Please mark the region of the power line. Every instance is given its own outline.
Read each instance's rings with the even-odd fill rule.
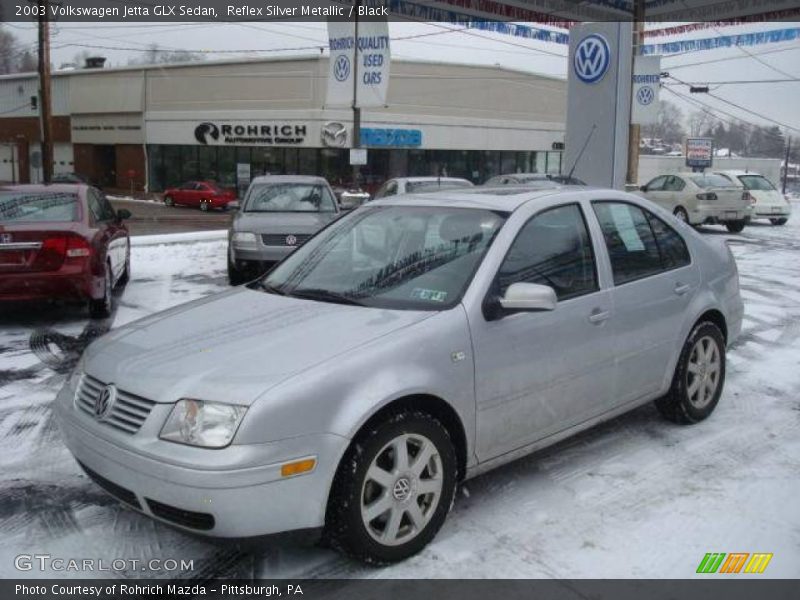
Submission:
[[[789,79],[776,79],[754,80],[741,80],[719,81],[688,82],[684,85],[694,86],[711,85],[721,86],[726,85],[764,84],[781,83],[787,83],[789,82],[796,83],[800,82],[800,79],[794,78]],[[683,85],[683,83],[678,84],[663,84],[666,85]]]

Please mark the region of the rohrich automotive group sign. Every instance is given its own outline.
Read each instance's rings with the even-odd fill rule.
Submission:
[[[202,122],[194,128],[194,138],[202,145],[219,144],[242,145],[298,145],[303,143],[307,135],[307,126],[300,124],[276,123],[267,124]]]

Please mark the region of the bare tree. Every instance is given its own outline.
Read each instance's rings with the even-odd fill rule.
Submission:
[[[660,101],[658,122],[651,125],[646,125],[642,127],[642,133],[643,137],[659,139],[668,144],[681,143],[685,135],[685,130],[683,124],[684,117],[682,111],[674,104],[668,101]]]
[[[0,23],[0,75],[21,72],[31,72],[36,70],[37,66],[37,62],[35,54],[24,47],[12,33],[3,28],[2,23]]]
[[[691,113],[688,119],[689,131],[690,135],[694,136],[698,136],[709,129],[715,119],[708,111],[698,110]]]

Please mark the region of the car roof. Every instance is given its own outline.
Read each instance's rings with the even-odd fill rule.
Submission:
[[[465,178],[453,177],[421,176],[417,176],[415,177],[398,177],[392,179],[399,181],[403,181],[415,183],[424,182],[435,182],[439,181],[444,182],[451,181],[458,182],[469,181]]]
[[[754,171],[736,170],[715,170],[712,172],[723,174],[735,176],[749,175],[756,176],[763,176],[762,174]]]
[[[36,193],[52,192],[53,193],[79,193],[91,187],[83,183],[58,183],[48,185],[42,184],[16,184],[0,185],[0,191]]]
[[[630,198],[639,201],[642,197],[614,190],[581,186],[564,186],[545,189],[533,189],[522,186],[510,186],[486,187],[478,186],[473,188],[449,189],[433,193],[390,196],[369,202],[370,206],[408,205],[436,207],[486,209],[513,212],[527,203],[551,198],[557,195],[562,195],[574,200],[577,194],[594,193],[592,197],[599,197],[597,191],[602,189],[606,199],[621,198]]]
[[[321,183],[328,184],[327,180],[323,177],[306,175],[266,175],[253,178],[250,184],[261,183]]]

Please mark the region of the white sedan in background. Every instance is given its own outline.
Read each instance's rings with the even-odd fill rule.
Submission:
[[[681,173],[660,175],[639,189],[641,195],[673,213],[679,219],[692,225],[711,224],[724,224],[730,232],[737,233],[742,231],[753,214],[752,198],[748,192],[741,187],[735,186],[732,181],[720,175],[710,173],[687,172]]]
[[[766,177],[757,173],[738,170],[715,171],[715,173],[729,180],[735,185],[749,192],[754,202],[752,219],[768,219],[773,225],[782,226],[787,222],[791,212],[791,205],[789,201]]]
[[[425,193],[449,189],[468,188],[474,187],[472,183],[467,179],[451,177],[420,176],[418,177],[403,177],[393,178],[385,182],[374,195],[373,200],[398,195],[414,193]]]

